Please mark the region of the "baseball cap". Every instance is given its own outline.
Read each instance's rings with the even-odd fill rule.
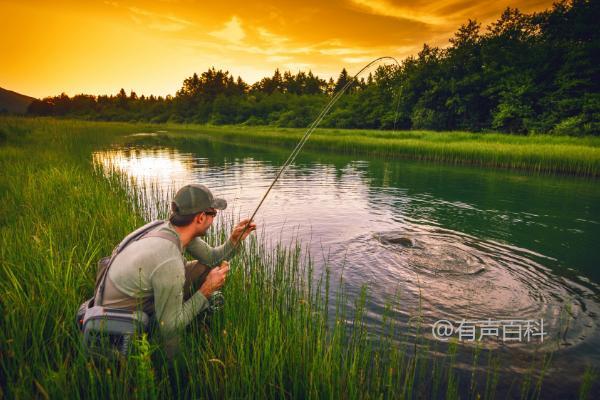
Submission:
[[[185,216],[195,214],[213,208],[220,210],[224,210],[227,206],[226,200],[219,198],[215,198],[211,192],[206,186],[199,184],[189,184],[179,189],[172,202],[172,209],[176,214]]]

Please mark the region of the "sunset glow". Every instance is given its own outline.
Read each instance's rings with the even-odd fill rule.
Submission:
[[[445,46],[459,26],[470,18],[481,22],[483,27],[497,19],[506,7],[516,7],[525,13],[551,8],[552,1],[530,0],[487,2],[478,3],[459,0],[423,1],[380,0],[288,1],[253,2],[233,0],[217,5],[196,1],[59,1],[49,2],[32,0],[0,1],[3,18],[0,30],[3,39],[0,44],[3,61],[0,65],[0,87],[35,97],[53,96],[61,93],[114,94],[121,88],[141,94],[174,95],[186,77],[213,66],[241,76],[248,84],[272,74],[275,68],[294,72],[311,70],[323,78],[337,76],[342,67],[354,72],[374,58],[389,55],[400,59],[418,52],[424,43]]]

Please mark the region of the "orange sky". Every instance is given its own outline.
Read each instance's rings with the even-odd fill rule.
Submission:
[[[189,0],[120,1],[64,0],[46,1],[34,0],[0,1],[1,18],[0,29],[1,40],[0,87],[37,97],[61,94],[114,94],[122,87],[140,94],[173,95],[180,88],[184,78],[213,66],[229,71],[251,83],[265,76],[270,76],[275,68],[294,71],[310,69],[322,77],[336,76],[344,66],[352,73],[377,56],[390,55],[400,59],[417,52],[425,42],[445,47],[450,37],[467,18],[476,19],[486,25],[497,18],[507,6],[516,7],[525,13],[550,8],[552,0],[505,0],[482,2],[459,0],[416,0],[248,1],[231,0],[217,3]]]

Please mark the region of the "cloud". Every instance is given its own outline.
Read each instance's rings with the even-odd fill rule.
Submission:
[[[355,5],[364,10],[368,11],[373,14],[397,18],[405,20],[411,20],[431,25],[445,25],[449,22],[446,18],[430,13],[424,11],[420,11],[415,8],[392,4],[385,0],[349,0]]]
[[[229,43],[218,43],[214,41],[200,40],[188,40],[184,39],[180,42],[192,47],[202,49],[209,49],[217,51],[238,54],[244,53],[246,54],[266,56],[281,56],[299,54],[308,55],[315,51],[315,46],[290,45],[286,46],[275,46],[250,44],[243,40],[235,41],[228,40]],[[220,38],[226,40],[225,36]],[[210,35],[214,36],[212,31]]]
[[[11,85],[41,96],[62,91],[104,93],[130,83],[137,93],[173,94],[184,77],[212,66],[234,72],[250,82],[271,74],[275,68],[304,69],[309,66],[320,77],[337,76],[344,66],[351,73],[361,68],[360,64],[386,54],[400,59],[417,54],[425,43],[445,47],[455,31],[470,18],[482,22],[482,28],[499,17],[508,4],[528,13],[552,7],[553,0],[515,0],[495,2],[475,2],[470,0],[337,0],[326,2],[315,0],[300,2],[285,0],[259,2],[232,0],[226,4],[199,2],[192,0],[163,0],[145,1],[103,0],[85,3],[75,0],[52,2],[25,0],[20,2],[3,2],[3,11],[10,16],[0,27],[3,37],[15,38],[6,43],[8,57],[15,62],[0,64],[0,76],[9,77]],[[41,66],[52,72],[43,77],[37,77],[31,66]],[[58,40],[72,34],[73,30],[78,30],[79,40]],[[139,66],[142,60],[149,72],[140,75]],[[95,68],[95,80],[89,80],[90,68]]]
[[[171,15],[163,15],[136,7],[127,7],[130,12],[130,17],[136,24],[145,26],[151,29],[168,32],[175,32],[183,30],[193,25],[193,23],[187,20]],[[118,3],[114,3],[113,6],[118,7]]]
[[[135,15],[130,15],[131,20],[138,25],[143,25],[143,23],[142,19]]]
[[[268,56],[266,61],[278,63],[291,60],[293,58],[290,56],[284,56],[278,55],[274,55],[272,56]]]
[[[370,56],[366,56],[362,57],[346,57],[342,58],[342,61],[349,64],[366,64],[369,62],[373,61],[376,57]]]
[[[178,23],[172,22],[170,23],[155,23],[148,25],[149,28],[167,32],[175,32],[180,31],[186,28],[186,26]]]
[[[324,48],[319,50],[319,53],[326,55],[335,55],[333,56],[342,55],[359,55],[367,53],[368,51],[364,49],[360,48],[342,47],[333,47],[329,48]]]
[[[289,41],[289,38],[284,36],[275,34],[260,26],[257,30],[261,39],[269,45],[280,46]]]
[[[243,40],[246,36],[245,32],[238,17],[234,15],[225,25],[221,30],[214,31],[209,33],[212,36],[222,40],[236,44],[241,44]]]

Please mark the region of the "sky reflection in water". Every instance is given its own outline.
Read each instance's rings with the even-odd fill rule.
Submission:
[[[543,188],[558,192],[558,199],[543,193],[544,204],[536,204],[539,189],[523,187],[529,179],[509,174],[490,185],[490,189],[468,188],[474,182],[482,185],[493,178],[476,176],[462,187],[460,178],[441,168],[421,172],[407,164],[387,163],[378,171],[376,161],[348,161],[334,165],[317,158],[291,166],[271,193],[256,218],[264,237],[289,243],[297,236],[310,250],[318,271],[327,263],[335,280],[343,273],[349,298],[357,296],[363,283],[369,285],[369,310],[366,321],[376,327],[389,297],[399,293],[399,306],[394,316],[403,325],[420,311],[428,324],[440,319],[459,319],[545,318],[548,330],[565,347],[579,347],[578,355],[598,360],[598,332],[598,286],[590,265],[596,261],[594,249],[582,255],[580,250],[564,251],[583,238],[598,233],[598,224],[588,203],[597,198],[597,190],[582,194],[584,206],[574,211],[577,215],[557,215],[558,203],[566,203],[560,186]],[[121,148],[93,154],[94,162],[108,170],[113,168],[126,174],[134,185],[155,188],[145,192],[144,199],[152,208],[165,210],[175,191],[186,183],[201,182],[229,202],[229,211],[241,216],[250,215],[278,170],[280,163],[263,154],[236,157],[225,151],[213,151],[208,158],[172,149]],[[408,238],[413,246],[394,245],[383,239],[392,237]],[[434,190],[445,185],[452,188],[443,193]],[[566,334],[561,322],[570,321]]]

